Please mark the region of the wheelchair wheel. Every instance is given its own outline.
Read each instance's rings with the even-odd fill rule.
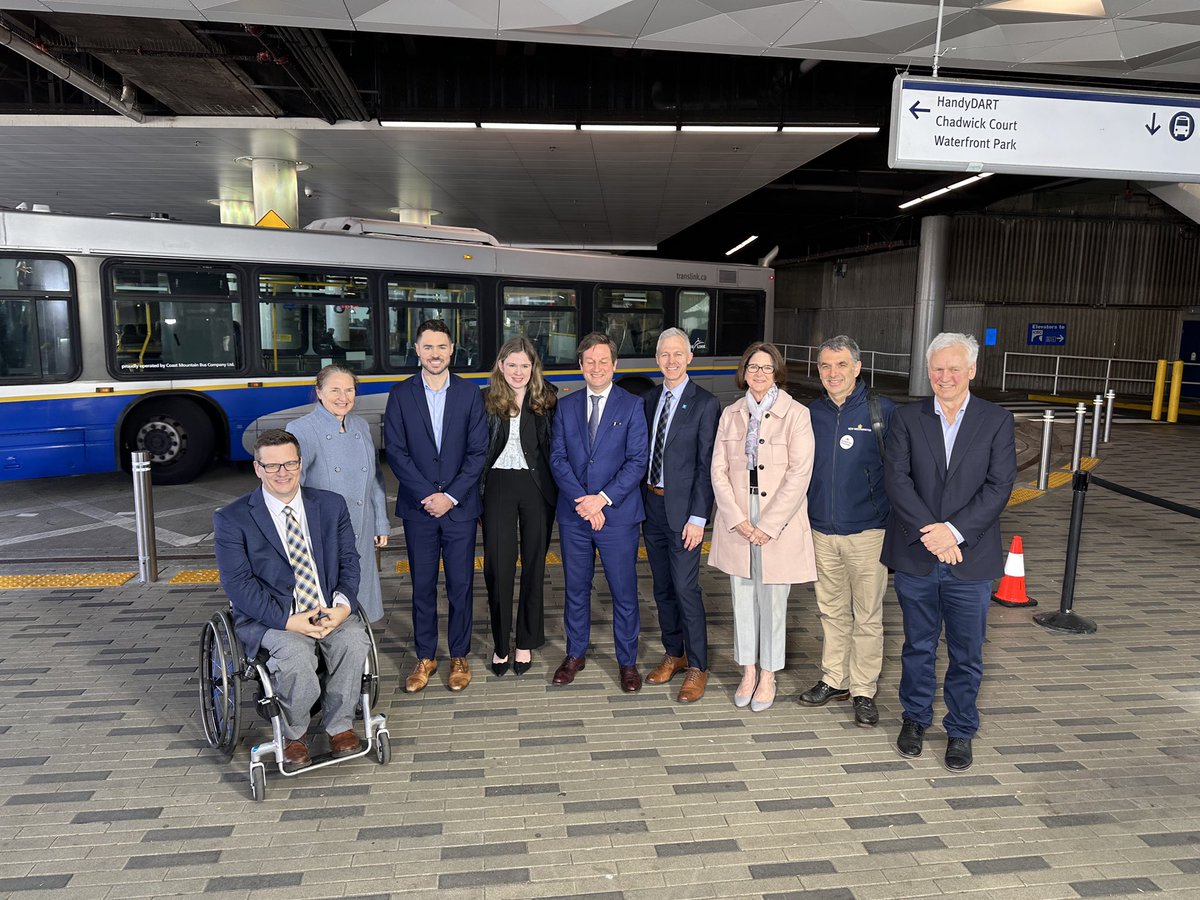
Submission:
[[[391,751],[389,735],[385,732],[379,732],[376,737],[376,758],[380,765],[387,765],[391,759]]]
[[[265,798],[265,769],[261,766],[256,765],[252,767],[250,775],[251,787],[251,796],[254,801],[262,802]]]
[[[199,688],[200,710],[205,736],[209,745],[227,757],[232,756],[240,735],[241,667],[241,646],[233,631],[230,617],[225,613],[215,613],[203,628],[199,652]]]

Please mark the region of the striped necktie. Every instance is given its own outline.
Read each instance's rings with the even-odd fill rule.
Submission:
[[[665,391],[662,407],[657,424],[649,478],[649,484],[654,487],[658,487],[663,478],[663,463],[664,447],[673,396],[670,391]]]
[[[294,573],[295,579],[294,603],[297,611],[302,612],[319,608],[321,604],[319,588],[313,563],[302,530],[291,506],[285,506],[283,510],[286,520],[286,546],[288,558]]]

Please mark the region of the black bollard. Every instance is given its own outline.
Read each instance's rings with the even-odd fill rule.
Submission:
[[[1076,471],[1073,480],[1073,499],[1062,592],[1059,612],[1044,612],[1036,614],[1032,618],[1036,624],[1055,632],[1071,634],[1092,634],[1098,630],[1094,621],[1078,615],[1072,611],[1077,566],[1083,519],[1084,504],[1089,482],[1089,473],[1085,471]]]

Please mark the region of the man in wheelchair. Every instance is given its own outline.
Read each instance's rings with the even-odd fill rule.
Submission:
[[[231,602],[235,629],[248,657],[253,660],[261,648],[269,653],[268,668],[284,718],[284,761],[290,771],[312,764],[305,739],[312,709],[321,700],[323,725],[333,758],[356,754],[362,744],[352,725],[370,642],[360,617],[356,615],[360,565],[352,526],[344,498],[332,492],[300,487],[300,447],[294,435],[276,428],[262,432],[254,445],[254,469],[262,485],[214,514],[215,548],[221,583]],[[325,662],[324,697],[317,671],[319,653]]]

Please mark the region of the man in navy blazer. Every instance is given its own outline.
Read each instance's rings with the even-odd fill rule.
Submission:
[[[650,438],[648,475],[642,487],[646,517],[643,532],[654,585],[654,594],[665,654],[663,661],[645,677],[649,684],[667,684],[678,671],[686,671],[676,699],[681,703],[694,702],[704,696],[708,675],[706,615],[698,579],[702,536],[715,499],[711,479],[711,463],[720,410],[719,400],[688,378],[688,366],[693,358],[687,335],[679,328],[668,328],[660,334],[655,355],[664,379],[663,384],[645,397],[644,408]]]
[[[640,626],[636,574],[638,531],[644,515],[640,486],[647,474],[647,432],[641,400],[613,383],[618,349],[608,336],[598,332],[587,335],[578,345],[577,356],[586,387],[560,400],[552,431],[550,466],[559,490],[557,509],[566,590],[564,618],[568,653],[552,679],[556,685],[569,685],[585,665],[590,632],[590,607],[595,551],[599,551],[613,603],[613,630],[622,691],[637,692],[643,683],[636,667]]]
[[[488,448],[487,424],[479,388],[448,371],[454,348],[446,322],[428,319],[419,326],[414,347],[422,370],[391,389],[384,418],[386,455],[399,483],[395,512],[403,523],[412,587],[412,619],[417,662],[404,687],[409,693],[422,690],[437,667],[437,585],[439,560],[444,570],[448,608],[447,634],[451,664],[448,689],[461,692],[472,679],[467,658],[470,648],[477,521],[481,513],[479,484]]]
[[[947,712],[942,722],[948,737],[945,764],[952,772],[968,769],[973,761],[971,742],[980,724],[976,703],[982,677],[982,652],[992,581],[1004,572],[999,519],[1010,497],[1017,471],[1012,413],[969,392],[969,384],[976,372],[978,342],[969,335],[942,332],[931,343],[926,353],[930,383],[936,396],[900,407],[892,416],[885,452],[885,484],[891,507],[881,558],[895,573],[895,589],[902,609],[904,630],[900,695],[904,718],[896,747],[903,756],[916,757],[922,753],[924,731],[931,725],[936,682],[935,665],[940,632],[944,628],[949,660],[942,688]]]
[[[360,567],[353,528],[344,499],[336,493],[300,487],[300,450],[298,440],[288,432],[275,429],[262,432],[254,446],[254,469],[263,485],[214,514],[215,549],[221,583],[232,605],[235,630],[251,660],[263,646],[271,654],[267,665],[284,717],[284,763],[291,769],[306,767],[311,761],[304,739],[313,705],[322,697],[316,670],[318,651],[325,658],[327,673],[323,704],[323,724],[334,756],[351,755],[361,746],[353,727],[354,712],[370,642],[356,614]]]

